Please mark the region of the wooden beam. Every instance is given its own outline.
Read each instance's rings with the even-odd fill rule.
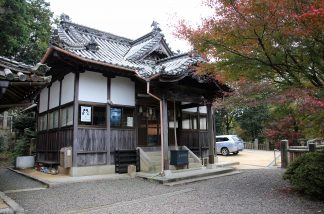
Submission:
[[[46,85],[49,83],[47,82],[10,82],[9,85],[14,86],[39,86]]]
[[[0,108],[5,108],[18,107],[22,107],[33,104],[34,103],[20,103],[16,104],[18,103],[14,103],[12,104],[0,104]]]
[[[190,104],[184,104],[179,107],[182,109],[192,108],[195,107],[204,106],[204,104],[192,103],[188,103]]]

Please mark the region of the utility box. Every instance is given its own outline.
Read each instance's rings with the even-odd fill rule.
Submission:
[[[173,150],[169,151],[171,152],[171,159],[170,164],[173,165],[177,165],[175,166],[182,165],[188,165],[189,161],[188,163],[188,150]]]
[[[72,147],[63,147],[62,149],[61,147],[60,154],[60,166],[63,168],[67,168],[72,167]]]

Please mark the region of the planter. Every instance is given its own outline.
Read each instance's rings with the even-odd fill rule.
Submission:
[[[180,165],[188,165],[188,150],[172,150],[170,151],[171,153],[171,157],[170,164],[173,165],[179,166]]]
[[[35,163],[35,156],[20,156],[16,158],[16,166],[14,166],[18,169],[33,168]]]

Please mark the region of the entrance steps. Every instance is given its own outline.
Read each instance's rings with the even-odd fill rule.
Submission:
[[[151,173],[139,172],[138,171],[137,176],[148,180],[157,182],[164,185],[171,186],[179,185],[210,179],[216,178],[218,177],[234,175],[240,173],[239,171],[232,167],[219,167],[212,169],[208,169],[204,167],[201,168],[197,169],[191,169],[179,170],[175,171],[171,170],[167,175],[163,176],[157,173],[153,174]]]
[[[140,158],[141,172],[156,173],[161,172],[161,151],[156,151],[161,149],[159,147],[154,150],[154,148],[143,148],[139,147],[140,153]],[[202,167],[201,159],[199,158],[193,153],[189,150],[188,153],[189,157],[188,162],[189,160],[188,168],[191,169],[198,169]],[[176,166],[170,165],[170,170],[176,170]],[[169,152],[169,156],[170,158],[170,154]],[[186,149],[188,148],[183,148]]]

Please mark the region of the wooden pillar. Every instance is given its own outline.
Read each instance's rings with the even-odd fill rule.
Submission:
[[[197,110],[197,125],[198,137],[198,141],[199,153],[201,159],[202,157],[202,147],[200,139],[200,109],[198,105]]]
[[[164,170],[169,170],[169,154],[168,137],[168,114],[167,101],[165,97],[163,97],[162,102],[162,119],[163,129],[163,133],[161,133],[163,136],[163,141],[161,146],[163,146],[163,156]]]
[[[281,140],[280,144],[281,160],[281,168],[286,168],[288,165],[288,140]]]
[[[215,148],[214,150],[215,144],[215,138],[213,126],[213,118],[211,106],[212,106],[211,103],[208,103],[207,106],[207,111],[208,131],[208,135],[209,153],[209,164],[214,164],[215,162],[214,158]]]
[[[78,133],[78,122],[79,104],[78,100],[79,94],[79,75],[81,75],[77,72],[76,74],[75,72],[75,76],[74,95],[74,106],[73,125],[73,146],[72,151],[73,149],[73,154],[72,158],[73,166],[76,167],[77,165],[77,157],[78,139],[77,141]]]
[[[107,100],[108,100],[106,108],[106,143],[106,152],[107,150],[106,159],[106,164],[110,164],[111,163],[110,152],[110,148],[111,142],[110,138],[111,134],[110,124],[111,106],[111,97],[110,90],[111,92],[110,85],[111,87],[111,82],[110,78],[107,78]]]

